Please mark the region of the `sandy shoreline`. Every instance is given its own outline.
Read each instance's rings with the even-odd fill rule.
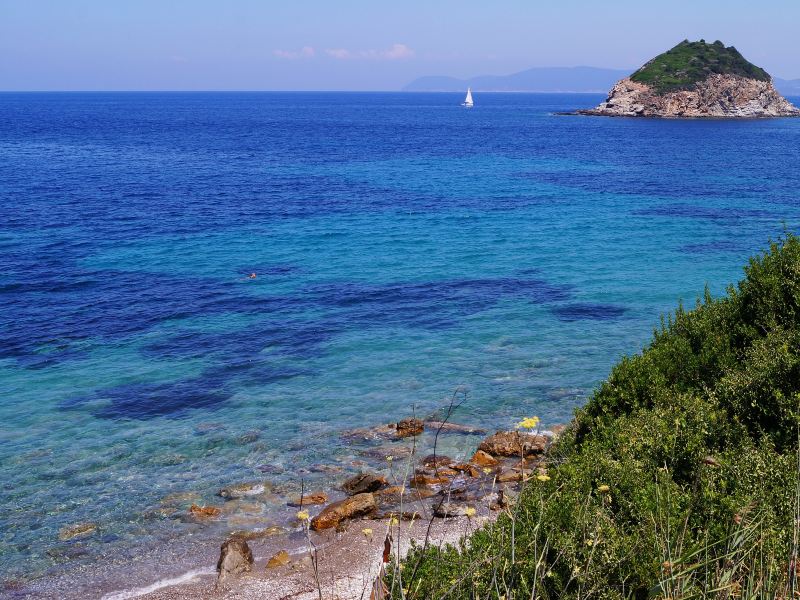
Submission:
[[[407,438],[411,444],[407,457],[388,461],[388,478],[376,472],[341,480],[332,488],[310,495],[322,498],[304,509],[312,518],[310,532],[298,519],[279,527],[266,527],[258,518],[246,520],[252,526],[214,538],[172,540],[167,546],[151,547],[132,559],[120,556],[113,564],[102,563],[72,571],[54,580],[40,580],[11,591],[11,598],[58,598],[62,600],[97,598],[101,600],[219,598],[314,598],[337,599],[368,598],[383,564],[385,539],[390,535],[392,557],[404,557],[412,541],[437,545],[455,543],[498,515],[507,497],[497,491],[514,494],[521,481],[542,464],[542,453],[554,435],[551,431],[536,435],[511,432],[492,434],[484,439],[485,431],[458,425],[435,423],[437,434],[433,440],[422,436],[422,420],[410,420],[417,429]],[[246,540],[255,561],[248,573],[229,577],[218,586],[216,566],[222,542],[230,538]],[[458,459],[432,453],[438,436],[470,436],[470,453]],[[332,523],[321,525],[313,517],[360,497],[368,497],[371,508],[359,514],[337,515]],[[406,439],[408,433],[395,433],[389,425],[354,431],[355,440],[365,438],[380,444],[388,437]],[[267,567],[268,560],[280,552],[286,555],[279,565]],[[348,489],[353,481],[372,486],[366,491]],[[309,542],[316,548],[317,572],[313,568]],[[382,452],[395,452],[403,446],[378,446]],[[228,488],[245,494],[249,484]],[[226,499],[225,506],[237,507],[240,500]],[[300,509],[291,507],[292,516]]]
[[[290,555],[291,562],[285,566],[265,568],[275,545],[257,541],[249,543],[256,559],[252,572],[218,586],[216,574],[213,564],[198,570],[186,580],[163,580],[161,588],[153,590],[151,586],[103,596],[103,600],[126,600],[133,597],[148,600],[234,599],[275,599],[318,600],[320,588],[325,600],[369,599],[372,588],[381,570],[385,537],[389,530],[389,520],[362,519],[349,522],[346,530],[342,532],[331,531],[311,536],[317,546],[320,585],[318,589],[308,550],[300,550]],[[485,506],[481,510],[483,516],[435,519],[430,527],[429,544],[436,545],[453,544],[497,516]],[[421,544],[428,533],[429,520],[417,520],[413,522],[403,521],[392,527],[392,556],[405,556],[413,540]],[[365,535],[363,529],[372,529],[372,535]]]

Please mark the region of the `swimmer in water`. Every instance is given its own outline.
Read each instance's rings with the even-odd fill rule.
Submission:
[[[248,277],[250,279],[254,279],[258,276],[257,275],[254,271],[253,273],[250,273]]]

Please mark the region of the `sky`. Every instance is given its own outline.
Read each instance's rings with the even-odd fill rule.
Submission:
[[[800,78],[800,3],[796,0],[672,0],[658,3],[628,0],[367,0],[0,0],[0,90],[396,90],[424,74],[466,77],[488,74],[506,74],[532,67],[561,66],[590,66],[631,69],[685,39],[719,40],[737,47],[745,57],[779,78]]]

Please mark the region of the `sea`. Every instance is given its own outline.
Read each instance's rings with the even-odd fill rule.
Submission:
[[[621,357],[640,352],[664,317],[680,305],[691,309],[706,288],[716,297],[741,278],[749,258],[800,227],[800,119],[742,120],[658,120],[567,116],[558,113],[597,105],[602,95],[474,93],[475,108],[462,108],[460,93],[2,93],[0,102],[0,597],[99,597],[209,567],[222,539],[231,530],[271,526],[293,530],[286,498],[302,489],[334,489],[345,476],[364,468],[379,469],[381,457],[356,445],[346,433],[414,416],[438,417],[458,398],[452,421],[489,430],[509,428],[524,417],[539,416],[545,428],[569,420]],[[189,518],[188,505],[232,506],[216,494],[224,485],[263,481],[269,492],[212,520]],[[462,436],[447,451],[468,457],[480,438]]]

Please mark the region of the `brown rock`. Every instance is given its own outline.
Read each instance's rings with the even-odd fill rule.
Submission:
[[[375,495],[382,496],[382,497],[389,496],[399,496],[405,492],[404,486],[392,486],[375,492]]]
[[[285,550],[281,550],[271,557],[266,564],[266,568],[274,568],[287,565],[290,561],[289,554]]]
[[[479,466],[484,467],[488,467],[495,466],[500,462],[492,456],[486,452],[482,450],[478,450],[472,457],[471,462]]]
[[[328,495],[321,491],[320,491],[307,494],[302,497],[298,497],[293,499],[288,502],[289,506],[299,507],[313,505],[323,504],[328,501]]]
[[[548,439],[544,436],[528,433],[521,433],[517,431],[499,431],[487,438],[480,444],[479,449],[493,456],[517,457],[543,453],[547,446]]]
[[[466,474],[471,477],[476,478],[481,476],[481,472],[478,468],[471,464],[467,463],[458,463],[453,465],[452,464],[452,469]]]
[[[442,477],[430,475],[423,473],[417,473],[410,479],[410,487],[417,487],[446,483],[450,480],[447,477],[441,476]]]
[[[451,458],[443,455],[436,455],[432,454],[427,456],[423,459],[422,464],[427,467],[433,468],[446,467],[450,465],[454,462]]]
[[[489,508],[494,511],[501,510],[507,508],[509,504],[505,494],[505,490],[501,487],[496,493],[495,500],[489,504]]]
[[[196,504],[192,504],[189,509],[189,513],[194,516],[202,518],[208,518],[215,517],[220,515],[222,511],[218,508],[213,506],[200,506]]]
[[[360,493],[329,505],[318,515],[311,520],[311,528],[317,531],[335,527],[344,520],[367,515],[376,510],[377,506],[373,494],[369,493]]]
[[[431,497],[437,495],[436,491],[425,486],[420,486],[412,488],[408,493],[410,499],[419,500]]]
[[[413,418],[407,418],[400,421],[396,424],[396,434],[399,438],[421,435],[424,431],[424,423],[421,419]]]
[[[341,488],[349,495],[352,496],[359,494],[373,492],[385,487],[388,483],[385,477],[372,473],[359,473],[359,474],[345,481]]]
[[[217,565],[218,579],[219,583],[231,576],[238,575],[251,571],[254,560],[252,553],[246,541],[239,538],[232,538],[222,543],[220,557]]]

